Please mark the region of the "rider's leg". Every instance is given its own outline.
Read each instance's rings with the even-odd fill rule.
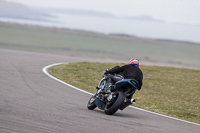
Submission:
[[[112,77],[114,75],[109,74],[108,77],[108,78],[106,82],[106,88],[109,89],[113,82]]]
[[[102,89],[102,92],[106,92],[105,93],[112,88],[113,80],[112,79],[113,75],[112,74],[108,74],[107,77],[105,88]]]
[[[107,89],[111,89],[116,82],[121,80],[124,78],[121,78],[121,77],[110,74],[108,76],[106,87]]]

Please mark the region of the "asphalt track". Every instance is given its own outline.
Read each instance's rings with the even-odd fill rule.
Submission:
[[[111,116],[105,115],[103,111],[96,109],[92,111],[87,109],[86,105],[90,97],[88,94],[78,91],[55,80],[44,74],[42,70],[45,66],[56,63],[62,62],[87,61],[92,61],[92,60],[55,55],[26,52],[0,49],[0,133],[103,133],[128,133],[132,132],[137,133],[200,133],[200,125],[177,120],[165,117],[155,114],[131,108],[128,108],[123,111],[118,111],[115,115]]]

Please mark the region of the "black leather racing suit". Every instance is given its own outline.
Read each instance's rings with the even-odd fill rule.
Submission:
[[[139,84],[138,83],[138,88],[136,89],[140,90],[142,86],[143,82],[142,84],[143,76],[143,74],[139,67],[135,66],[131,64],[127,64],[129,65],[120,66],[122,67],[118,66],[117,66],[113,68],[108,71],[107,72],[107,73],[112,74],[117,74],[122,73],[124,77],[124,78],[129,79],[133,79],[137,80]]]

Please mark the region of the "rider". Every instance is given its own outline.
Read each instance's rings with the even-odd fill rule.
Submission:
[[[112,87],[112,82],[114,82],[114,83],[120,80],[122,80],[122,79],[112,74],[117,74],[122,73],[122,74],[125,79],[134,79],[138,81],[138,85],[137,89],[140,90],[142,85],[143,75],[143,74],[140,68],[139,69],[140,61],[137,59],[131,59],[128,64],[120,67],[121,66],[117,66],[111,69],[107,69],[106,72],[109,73],[107,83],[106,88],[109,89]],[[131,95],[130,99],[132,97]]]

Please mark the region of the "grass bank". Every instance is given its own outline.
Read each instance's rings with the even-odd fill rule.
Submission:
[[[9,49],[38,52],[56,54],[75,56],[80,56],[92,58],[98,58],[105,59],[105,58],[121,60],[121,61],[128,60],[133,57],[136,57],[143,61],[152,63],[157,64],[167,64],[177,66],[187,66],[193,68],[200,68],[200,61],[199,63],[200,55],[200,44],[196,44],[187,42],[165,40],[161,40],[142,38],[133,36],[117,34],[103,34],[97,33],[78,30],[74,30],[57,28],[52,28],[37,26],[25,25],[2,23],[0,21],[0,48]]]
[[[142,66],[140,67],[143,72],[144,77],[143,81],[143,85],[141,91],[137,91],[133,96],[136,100],[136,104],[134,106],[159,113],[186,120],[193,122],[200,123],[200,95],[199,97],[200,91],[200,70],[195,70],[176,68],[169,67],[147,66]],[[68,83],[85,90],[91,92],[95,93],[95,87],[98,85],[99,81],[102,77],[103,72],[108,68],[111,68],[117,65],[125,65],[123,64],[101,63],[96,63],[83,62],[79,63],[72,63],[55,66],[50,68],[49,71],[52,75]]]

